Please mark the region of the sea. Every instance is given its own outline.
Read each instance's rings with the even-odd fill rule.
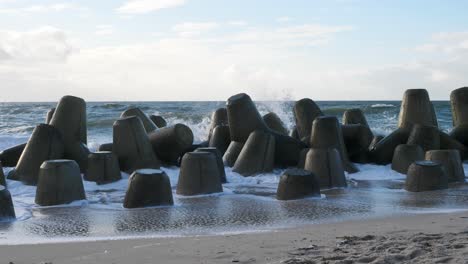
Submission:
[[[124,209],[122,204],[130,175],[123,173],[123,180],[105,185],[97,185],[92,182],[84,182],[87,199],[60,206],[42,207],[34,203],[36,188],[9,179],[6,184],[12,195],[17,217],[15,221],[0,222],[0,244],[15,244],[48,243],[64,241],[87,241],[149,237],[171,237],[236,234],[250,232],[261,232],[308,225],[360,219],[383,218],[390,216],[439,212],[446,213],[468,210],[468,186],[463,184],[454,185],[448,190],[420,193],[410,193],[403,190],[405,175],[392,171],[390,165],[384,166],[365,164],[357,166],[361,172],[346,175],[349,187],[323,190],[321,197],[289,201],[278,201],[275,197],[277,185],[283,170],[276,169],[272,172],[250,177],[244,177],[225,167],[228,183],[224,184],[222,193],[189,197],[178,196],[175,192],[179,171],[178,167],[166,167],[162,168],[170,177],[175,202],[174,206],[153,207],[138,209]],[[166,119],[169,125],[180,123],[187,125],[193,130],[195,143],[207,140],[211,114],[217,108],[226,106],[224,101],[197,102],[87,102],[88,146],[91,150],[96,150],[100,144],[112,142],[112,125],[123,111],[131,107],[138,107],[146,113],[160,115]],[[26,142],[37,124],[45,122],[47,110],[56,106],[56,102],[31,103],[23,102],[19,103],[5,102],[0,104],[0,150]],[[316,101],[325,114],[337,116],[340,120],[345,109],[360,108],[364,112],[371,128],[376,135],[387,135],[397,127],[400,101]],[[262,115],[274,111],[290,130],[295,124],[292,112],[293,101],[260,101],[255,104]],[[440,128],[445,131],[452,130],[450,103],[446,101],[433,101]],[[13,168],[4,168],[5,174]],[[468,164],[464,164],[465,171],[468,170]]]

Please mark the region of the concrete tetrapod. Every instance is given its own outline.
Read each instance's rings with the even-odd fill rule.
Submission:
[[[263,116],[263,119],[267,126],[267,127],[276,132],[283,135],[288,135],[288,131],[286,128],[286,127],[277,114],[273,113],[274,112],[269,112]]]
[[[452,112],[453,126],[456,127],[460,125],[467,124],[468,124],[468,87],[462,87],[452,91],[450,95],[450,99]]]
[[[427,151],[425,155],[425,159],[431,161],[439,163],[443,165],[445,169],[446,175],[447,173],[448,182],[465,182],[465,176],[462,161],[458,150],[430,150],[432,151]]]
[[[368,163],[369,159],[368,155],[369,147],[372,142],[374,138],[373,134],[369,127],[362,124],[351,124],[347,125],[341,125],[343,137],[349,159],[353,162],[360,163]]]
[[[218,149],[220,151],[221,155],[224,155],[229,146],[231,141],[230,138],[230,133],[229,126],[223,125],[219,125],[214,128],[208,145],[210,147],[214,147]]]
[[[450,137],[458,141],[463,144],[463,145],[468,146],[468,123],[464,123],[466,124],[461,124],[453,128],[449,133]]]
[[[203,148],[198,148],[194,151],[197,152],[207,152],[211,153],[215,156],[217,163],[221,183],[227,183],[225,170],[224,166],[221,153],[220,152],[217,148],[211,147],[201,147]]]
[[[16,218],[12,199],[10,192],[2,185],[0,185],[0,220],[5,220],[12,219]]]
[[[306,148],[302,150],[300,154],[299,162],[298,163],[297,168],[304,169],[307,155],[308,151],[309,153],[310,148]]]
[[[83,178],[87,181],[92,181],[98,184],[104,184],[117,181],[121,179],[121,174],[117,158],[112,152],[104,151],[88,154],[88,169]]]
[[[413,145],[417,145],[421,146],[424,151],[440,149],[440,134],[438,128],[433,126],[427,126],[416,124],[418,125],[414,125],[412,129],[408,139],[407,144]]]
[[[335,148],[339,153],[343,164],[343,168],[349,173],[354,173],[358,171],[354,164],[350,162],[348,156],[342,132],[342,130],[337,118],[333,116],[320,116],[315,119],[312,126],[312,132],[310,140],[310,148]]]
[[[224,165],[229,167],[233,167],[238,157],[244,146],[244,143],[240,142],[231,141],[231,142],[228,147],[228,148],[223,156],[223,161]]]
[[[82,98],[71,96],[63,96],[59,102],[52,118],[50,121],[50,125],[56,127],[60,132],[63,138],[64,144],[64,158],[74,160],[78,163],[82,172],[86,171],[87,164],[86,164],[89,151],[86,146],[87,142],[87,127],[86,104]]]
[[[150,115],[149,117],[154,124],[159,128],[162,128],[167,126],[167,122],[162,116],[156,115]]]
[[[334,148],[311,148],[308,152],[306,158],[304,169],[313,173],[316,175],[320,183],[320,187],[323,188],[346,187],[347,185],[344,170],[339,152]]]
[[[371,161],[375,163],[380,165],[384,165],[392,163],[395,148],[399,145],[407,143],[410,132],[410,130],[406,128],[398,128],[387,136],[380,140],[374,145],[370,149],[369,156]]]
[[[132,116],[115,121],[113,125],[113,148],[112,152],[118,157],[119,161],[120,169],[128,173],[133,173],[134,170],[145,168],[152,168],[159,169],[160,165],[160,162],[154,153],[147,134],[140,119],[138,117]]]
[[[37,205],[46,206],[50,206],[54,205],[67,204],[73,201],[86,199],[82,180],[78,164],[72,160],[48,160],[43,163],[40,168],[39,177],[37,185],[35,201]]]
[[[210,141],[213,133],[213,130],[218,126],[229,126],[227,109],[225,108],[219,108],[211,114],[211,122],[209,130],[208,141]]]
[[[10,172],[9,179],[22,181],[25,185],[36,185],[38,178],[40,167],[43,162],[47,160],[63,158],[64,152],[64,145],[61,134],[58,129],[52,126],[44,124],[39,124],[34,130],[21,156],[15,169]]]
[[[399,144],[396,148],[393,157],[391,168],[399,173],[406,174],[410,165],[416,161],[424,160],[424,152],[422,148],[418,145]]]
[[[428,126],[438,126],[437,119],[435,115],[435,111],[431,102],[429,98],[429,95],[426,89],[408,89],[404,93],[400,111],[399,118],[398,127],[407,127],[412,125],[417,124]]]
[[[448,180],[447,175],[444,168],[440,163],[436,163],[431,161],[416,161],[409,167],[405,184],[405,190],[412,192],[417,192],[430,191],[444,189],[448,189]]]
[[[120,118],[122,118],[134,116],[138,117],[141,120],[146,132],[149,133],[157,129],[159,129],[158,128],[154,122],[139,108],[135,107],[133,107],[126,110],[121,114]]]
[[[447,149],[455,149],[459,151],[460,156],[462,160],[465,160],[468,156],[468,148],[462,143],[456,139],[441,131],[439,131],[440,137],[440,149],[446,150]]]
[[[304,98],[296,102],[293,108],[293,110],[298,138],[300,140],[311,135],[313,121],[318,117],[324,115],[320,109],[314,101],[308,98]]]
[[[288,200],[299,199],[307,197],[320,197],[320,186],[319,182],[317,178],[312,172],[301,169],[288,169],[281,175],[277,190],[276,198],[279,200]]]
[[[367,120],[364,114],[361,109],[356,108],[354,109],[349,109],[344,112],[342,122],[344,125],[359,124],[369,127]]]
[[[375,135],[369,146],[369,150],[373,149],[375,145],[381,141],[384,137],[385,136],[379,135]]]
[[[98,151],[107,151],[112,152],[113,147],[113,143],[103,143],[105,144],[101,144],[98,148]]]
[[[175,124],[177,125],[161,128],[152,132],[148,135],[154,152],[157,156],[159,158],[163,161],[170,164],[176,164],[178,159],[185,153],[187,149],[191,148],[194,138],[192,130],[188,126],[181,124]]]
[[[244,176],[252,176],[256,174],[265,172],[269,172],[273,170],[275,151],[275,138],[270,133],[260,130],[256,130],[251,133],[248,139],[238,157],[233,167],[233,171],[238,173]]]
[[[282,167],[286,167],[297,166],[300,156],[301,151],[305,148],[307,148],[306,144],[289,136],[280,134],[274,131],[270,132],[275,138],[275,151],[274,162],[275,166]]]
[[[179,177],[177,187],[177,194],[186,196],[195,195],[216,193],[224,191],[220,180],[219,170],[215,155],[208,152],[189,152],[184,155],[182,159]]]
[[[129,185],[124,200],[123,206],[126,208],[136,208],[153,206],[174,205],[172,191],[169,178],[164,171],[155,169],[138,169],[129,177]]]
[[[25,148],[27,143],[23,143],[9,148],[4,150],[0,153],[0,162],[2,162],[3,166],[8,167],[16,167],[19,160]]]
[[[268,129],[251,98],[246,94],[242,93],[230,97],[227,102],[227,109],[228,119],[230,131],[231,141],[242,142],[246,142],[251,132],[257,130],[261,130],[268,131]]]
[[[46,115],[46,119],[45,124],[50,124],[50,120],[51,121],[53,116],[56,109],[57,108],[53,108],[49,110]]]
[[[3,171],[2,163],[0,161],[0,185],[5,186],[3,187],[7,187],[6,184],[6,178]]]

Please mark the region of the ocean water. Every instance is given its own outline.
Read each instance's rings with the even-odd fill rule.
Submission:
[[[324,190],[321,198],[315,198],[283,202],[275,200],[276,189],[282,170],[245,178],[226,168],[228,183],[223,186],[224,193],[204,196],[182,197],[175,194],[179,170],[175,167],[162,168],[169,175],[174,192],[175,205],[170,207],[159,207],[127,210],[121,207],[127,185],[128,175],[123,174],[123,179],[117,182],[99,186],[91,182],[84,182],[87,200],[74,202],[68,205],[51,207],[41,207],[34,204],[35,188],[13,181],[6,182],[12,195],[18,220],[0,223],[0,244],[43,243],[67,240],[87,240],[216,234],[252,232],[325,222],[403,214],[468,210],[468,188],[464,185],[456,185],[448,190],[416,194],[405,192],[402,188],[406,176],[390,170],[390,166],[367,165],[358,165],[360,173],[347,175],[349,188]],[[112,141],[112,124],[124,110],[132,106],[138,106],[148,114],[159,114],[166,118],[169,124],[184,123],[193,130],[196,143],[207,139],[211,113],[217,108],[225,106],[225,102],[89,102],[87,106],[89,147],[94,151],[100,144]],[[0,150],[27,141],[36,124],[44,122],[46,113],[56,103],[0,103]],[[317,103],[326,114],[340,117],[347,108],[359,108],[363,110],[374,133],[386,135],[396,128],[400,105],[399,101],[327,101]],[[257,102],[257,107],[262,114],[272,111],[278,114],[289,129],[294,125],[292,110],[293,102]],[[440,128],[446,131],[451,129],[452,121],[449,101],[434,102]],[[12,168],[5,168],[6,173]]]

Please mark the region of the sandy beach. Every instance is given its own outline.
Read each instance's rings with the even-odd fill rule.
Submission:
[[[122,240],[31,245],[0,246],[1,263],[25,264],[30,263],[163,263],[291,263],[299,264],[322,263],[468,263],[468,212],[440,214],[418,214],[403,217],[342,222],[338,223],[312,225],[305,227],[257,233],[230,235]]]

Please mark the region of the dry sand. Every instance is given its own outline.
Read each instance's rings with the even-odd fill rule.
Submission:
[[[77,263],[159,263],[163,264],[204,263],[287,263],[291,264],[332,263],[468,263],[468,212],[441,214],[421,214],[402,217],[394,217],[383,219],[352,221],[337,223],[313,225],[299,228],[279,230],[273,232],[233,235],[207,236],[176,238],[161,238],[52,244],[0,246],[0,263],[52,263],[56,264]]]

